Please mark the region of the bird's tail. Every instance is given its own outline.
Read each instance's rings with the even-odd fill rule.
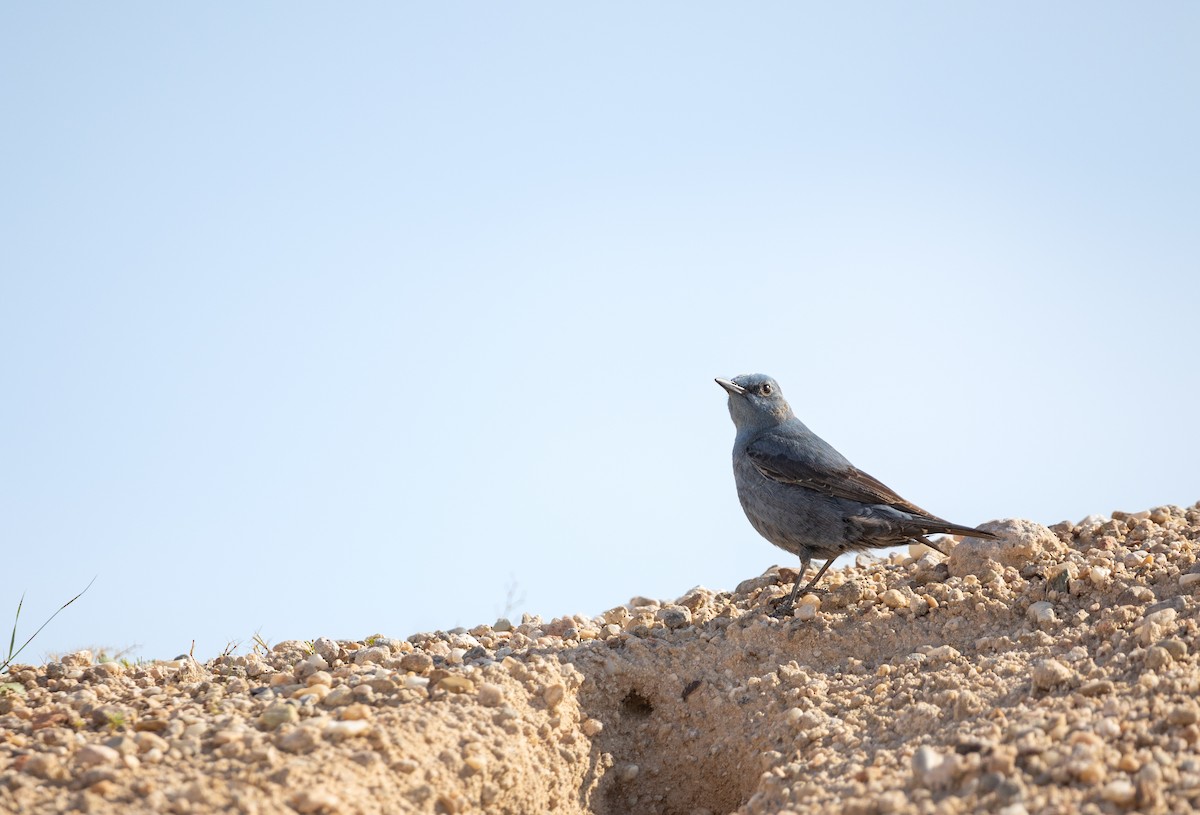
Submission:
[[[993,533],[966,526],[952,523],[936,516],[911,513],[889,506],[873,505],[862,509],[847,519],[857,530],[856,537],[863,546],[872,547],[894,546],[911,540],[924,543],[939,552],[946,553],[942,547],[924,536],[932,534],[948,534],[987,539],[997,539]]]
[[[998,539],[995,534],[975,528],[951,523],[938,518],[922,518],[918,516],[913,518],[912,525],[920,528],[920,534],[950,534],[983,539]]]
[[[965,537],[973,537],[989,539],[994,539],[998,537],[992,533],[939,520],[939,524],[933,527],[923,526],[920,534],[914,534],[911,539],[927,546],[943,555],[948,555],[948,551],[938,543],[930,540],[926,535],[940,533],[961,535]]]

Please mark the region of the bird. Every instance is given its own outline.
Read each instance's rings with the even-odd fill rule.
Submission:
[[[852,465],[848,459],[812,431],[793,412],[776,381],[763,373],[714,379],[728,394],[728,406],[736,431],[732,459],[738,496],[745,515],[757,532],[773,544],[799,557],[801,566],[790,596],[774,612],[778,615],[789,613],[800,593],[812,591],[836,558],[843,553],[917,542],[947,554],[926,535],[944,533],[994,540],[994,534],[945,520],[908,501],[874,477]],[[802,590],[802,580],[813,558],[824,559],[824,565]]]

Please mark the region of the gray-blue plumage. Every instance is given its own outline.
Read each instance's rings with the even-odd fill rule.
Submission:
[[[879,480],[854,467],[846,458],[797,419],[774,380],[762,373],[715,380],[729,393],[729,410],[737,431],[733,451],[733,465],[738,495],[746,516],[757,531],[770,542],[800,557],[801,569],[792,592],[780,610],[790,609],[801,590],[801,581],[813,557],[827,561],[802,591],[812,589],[836,557],[846,552],[919,541],[941,551],[926,534],[945,533],[992,539],[992,534],[944,520],[903,499]]]

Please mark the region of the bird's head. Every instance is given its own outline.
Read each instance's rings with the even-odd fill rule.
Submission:
[[[731,416],[735,425],[739,430],[767,428],[780,423],[792,417],[792,411],[775,380],[765,374],[748,374],[735,377],[731,380],[717,378],[715,381],[729,393],[728,403]]]

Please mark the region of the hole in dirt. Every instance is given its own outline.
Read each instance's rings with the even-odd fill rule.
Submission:
[[[654,710],[653,704],[636,690],[630,690],[621,701],[621,712],[623,716],[628,716],[634,718],[645,718],[650,716]]]
[[[605,725],[593,744],[606,767],[597,785],[586,798],[586,811],[592,815],[623,815],[634,812],[650,815],[690,815],[695,812],[730,813],[746,802],[758,785],[761,768],[759,756],[767,746],[746,735],[763,730],[752,725],[753,710],[712,689],[709,683],[695,680],[696,671],[667,670],[651,663],[624,674],[622,682],[613,682],[611,674],[605,675],[605,681],[587,685],[597,692],[580,695],[585,711]]]

